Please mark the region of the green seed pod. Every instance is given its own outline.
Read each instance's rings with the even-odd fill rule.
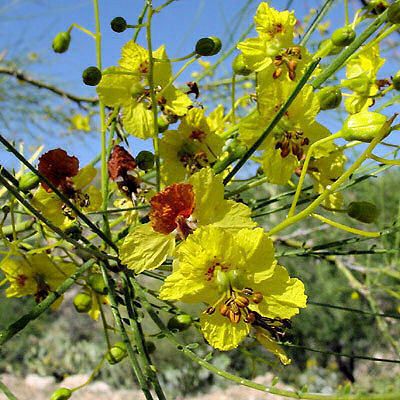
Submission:
[[[58,389],[52,393],[50,400],[67,400],[71,397],[72,393],[72,392],[70,389],[66,388],[60,388]]]
[[[372,203],[364,201],[358,202],[351,202],[348,207],[347,214],[352,218],[364,223],[370,223],[375,222],[379,214],[379,209]]]
[[[342,47],[343,47],[347,46],[353,42],[356,36],[356,33],[352,27],[348,25],[338,29],[334,31],[331,38],[332,42],[335,46]]]
[[[187,314],[181,314],[173,317],[169,319],[167,326],[169,330],[174,330],[183,331],[189,328],[191,325],[193,321],[191,316]]]
[[[101,71],[96,67],[92,66],[85,69],[82,74],[82,78],[84,83],[89,86],[95,86],[101,81],[102,75]]]
[[[117,342],[110,348],[106,355],[106,358],[109,363],[109,364],[113,365],[118,363],[124,359],[127,355],[127,351],[126,346],[124,342]]]
[[[146,341],[145,344],[146,349],[148,354],[152,354],[156,350],[156,346],[155,346],[154,342],[150,341]]]
[[[88,276],[87,282],[92,289],[97,293],[102,295],[106,295],[108,292],[108,288],[105,282],[101,273],[94,273]]]
[[[201,56],[211,56],[215,55],[221,50],[222,44],[220,39],[214,36],[209,36],[211,37],[203,38],[199,39],[196,44],[195,49],[196,54],[200,55]]]
[[[137,154],[136,159],[137,164],[140,169],[146,171],[150,170],[154,165],[154,154],[149,151],[143,150]]]
[[[71,36],[69,32],[61,32],[57,34],[53,40],[52,45],[54,52],[59,53],[63,53],[67,51],[69,47],[71,39]]]
[[[391,4],[387,11],[387,20],[393,24],[400,24],[400,1],[396,1],[395,3]]]
[[[248,76],[250,73],[251,75],[252,70],[246,66],[242,52],[236,56],[237,57],[233,60],[232,67],[233,70],[236,75]]]
[[[400,69],[394,76],[392,79],[392,81],[394,89],[400,91]]]
[[[19,180],[19,184],[18,185],[19,189],[23,191],[23,192],[27,192],[37,187],[39,183],[39,178],[35,173],[31,172],[28,172],[21,176]]]
[[[320,104],[320,108],[321,110],[325,110],[337,108],[340,104],[342,99],[342,94],[340,90],[340,88],[331,86],[322,88],[318,93],[317,93]]]
[[[387,119],[387,117],[381,114],[374,112],[370,112],[366,111],[355,114],[349,116],[345,121],[342,130],[342,137],[348,141],[357,140],[368,143],[372,141],[380,131],[384,125]]]
[[[127,28],[127,24],[126,20],[122,17],[115,17],[111,22],[110,24],[111,28],[114,32],[120,33],[124,32]]]
[[[74,297],[73,302],[75,308],[77,312],[81,313],[85,313],[89,311],[91,309],[92,305],[92,299],[91,295],[85,292],[80,292],[82,293],[79,293]]]
[[[170,123],[167,119],[162,116],[159,116],[157,120],[158,126],[158,132],[161,133],[165,132],[168,128]]]

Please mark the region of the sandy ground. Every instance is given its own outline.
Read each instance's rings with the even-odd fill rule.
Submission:
[[[28,375],[25,379],[20,379],[8,374],[4,374],[0,376],[1,381],[11,390],[18,400],[49,400],[52,392],[59,387],[75,387],[85,382],[88,377],[85,375],[76,375],[68,377],[60,384],[55,384],[53,377],[41,377],[37,375]],[[145,399],[143,395],[140,391],[132,390],[113,390],[110,386],[103,382],[95,382],[73,394],[70,400],[140,400]],[[193,397],[179,398],[173,400],[245,400],[283,400],[283,397],[271,395],[242,386],[234,385],[224,390],[215,390],[205,394]],[[257,383],[270,384],[272,378],[270,374],[256,378]],[[8,400],[4,394],[0,393],[0,400]]]

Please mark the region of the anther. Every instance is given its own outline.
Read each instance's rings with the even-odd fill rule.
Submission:
[[[257,304],[258,304],[263,300],[263,296],[261,292],[254,292],[252,297],[252,301]]]

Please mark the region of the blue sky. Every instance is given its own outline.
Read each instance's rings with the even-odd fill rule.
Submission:
[[[0,0],[0,50],[7,49],[9,56],[16,56],[30,52],[37,53],[41,62],[30,67],[29,73],[39,78],[46,77],[53,83],[67,90],[78,94],[95,96],[95,89],[83,85],[81,81],[81,73],[88,65],[95,65],[95,49],[94,40],[78,30],[73,29],[71,46],[68,52],[63,54],[55,54],[51,49],[52,38],[60,31],[64,31],[74,22],[94,31],[93,5],[91,0],[68,1],[56,0]],[[170,57],[179,57],[193,50],[194,44],[198,38],[211,35],[219,36],[228,49],[249,25],[260,0],[177,0],[155,16],[153,36],[154,48],[165,43]],[[103,66],[116,65],[121,47],[131,37],[132,31],[127,31],[121,34],[114,33],[108,26],[114,16],[122,16],[130,23],[135,23],[145,0],[100,0],[100,10],[103,35]],[[78,156],[83,164],[94,157],[98,148],[98,143],[94,135],[82,147],[82,142],[71,137],[65,142],[48,136],[42,138],[48,148],[63,146],[71,153]],[[301,21],[306,10],[320,6],[323,0],[293,0],[291,8],[296,10],[296,15]],[[329,15],[333,25],[342,24],[344,19],[344,12],[339,1]],[[278,9],[283,10],[288,1],[270,1]],[[142,142],[138,141],[133,144],[139,150],[147,145]],[[230,67],[229,63],[221,66],[221,75]],[[358,6],[358,0],[350,1],[351,10]],[[160,0],[154,0],[155,7],[164,3]],[[144,34],[139,38],[139,43],[144,44]],[[188,76],[182,76],[182,81],[187,80]],[[210,61],[218,59],[214,57]]]

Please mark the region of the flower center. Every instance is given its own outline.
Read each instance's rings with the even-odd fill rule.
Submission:
[[[309,145],[309,138],[305,137],[303,131],[294,130],[296,131],[286,131],[280,135],[279,139],[275,143],[275,148],[276,150],[280,149],[280,154],[282,158],[286,158],[290,154],[296,156],[299,161],[303,158],[304,154],[304,147]]]
[[[185,238],[191,233],[192,233],[195,227],[193,223],[189,218],[193,212],[195,205],[195,198],[192,185],[190,184],[172,184],[151,198],[151,202],[150,220],[154,230],[164,234],[168,234],[172,232],[176,229],[181,238]]]
[[[209,165],[208,157],[205,151],[196,147],[196,146],[186,143],[185,143],[177,153],[179,160],[188,171],[191,175],[192,174],[201,169]]]
[[[286,49],[280,54],[276,55],[273,62],[275,69],[272,76],[275,79],[279,78],[283,72],[283,67],[287,67],[289,79],[293,81],[296,77],[296,70],[298,62],[302,59],[301,48],[297,46],[293,46]]]

